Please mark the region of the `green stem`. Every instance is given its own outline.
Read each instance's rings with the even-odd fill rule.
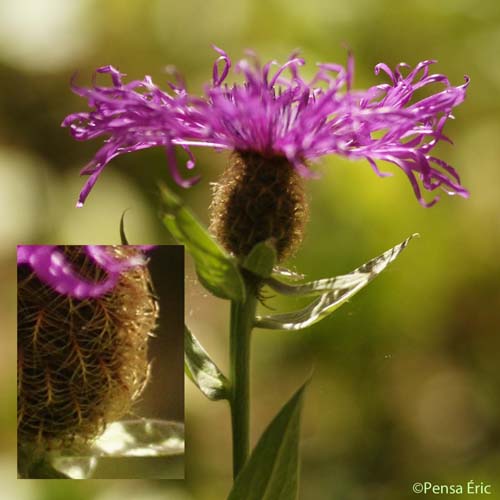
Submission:
[[[242,302],[231,301],[230,340],[230,358],[232,387],[230,404],[231,408],[233,448],[233,478],[235,479],[243,467],[248,457],[249,451],[249,417],[250,395],[250,365],[251,331],[253,327],[257,302],[257,286],[246,279],[246,300]]]
[[[23,479],[70,479],[70,477],[55,469],[52,465],[48,456],[43,452],[37,451],[36,448],[19,446],[18,449],[18,478]]]

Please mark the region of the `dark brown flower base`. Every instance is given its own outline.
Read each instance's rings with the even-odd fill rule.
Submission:
[[[251,152],[235,152],[215,189],[211,209],[211,230],[220,243],[229,251],[239,258],[244,258],[257,243],[271,239],[275,245],[279,263],[294,253],[302,241],[308,210],[302,179],[285,157],[273,157],[267,158]]]

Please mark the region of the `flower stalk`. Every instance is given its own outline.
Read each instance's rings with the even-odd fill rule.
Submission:
[[[257,305],[258,286],[253,279],[245,279],[246,297],[243,302],[231,301],[230,332],[230,346],[231,392],[230,402],[232,426],[233,452],[233,477],[236,478],[246,462],[249,454],[250,428],[249,418],[250,412],[250,368],[251,346],[251,334],[254,324],[255,313]]]
[[[49,453],[40,450],[31,446],[20,446],[18,449],[18,479],[70,479],[70,477],[56,469],[52,466]]]

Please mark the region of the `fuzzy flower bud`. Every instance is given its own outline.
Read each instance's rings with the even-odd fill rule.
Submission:
[[[304,190],[303,180],[286,158],[278,157],[266,158],[250,152],[236,152],[215,188],[211,209],[211,230],[226,249],[238,257],[245,257],[256,244],[262,241],[271,240],[274,244],[279,262],[292,255],[302,241],[304,228],[307,218],[307,202]]]

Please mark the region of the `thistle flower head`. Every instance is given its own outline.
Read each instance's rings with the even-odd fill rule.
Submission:
[[[148,377],[147,340],[155,326],[158,310],[152,293],[149,275],[143,263],[142,252],[134,247],[25,247],[19,247],[18,276],[18,444],[42,450],[78,446],[90,441],[103,431],[106,424],[119,418],[127,412],[144,387]]]
[[[265,158],[282,157],[302,176],[312,177],[311,163],[325,155],[335,154],[352,159],[366,159],[378,175],[384,176],[375,163],[381,159],[395,164],[405,172],[420,203],[425,206],[435,204],[437,197],[426,203],[421,188],[432,191],[440,187],[450,194],[468,195],[455,170],[431,152],[439,141],[448,139],[443,134],[444,125],[452,115],[453,108],[464,101],[468,80],[461,86],[453,86],[444,75],[429,73],[434,61],[423,61],[413,68],[401,63],[393,71],[385,64],[376,65],[375,74],[386,73],[390,80],[362,91],[352,89],[354,62],[350,55],[346,67],[336,64],[319,64],[312,80],[306,80],[299,70],[306,62],[294,53],[282,66],[273,61],[261,66],[256,56],[238,61],[233,70],[241,75],[243,83],[227,83],[233,64],[224,50],[215,47],[218,57],[214,64],[211,83],[206,85],[202,96],[190,94],[181,78],[169,84],[169,91],[161,90],[150,77],[125,83],[123,74],[110,65],[96,70],[111,77],[111,85],[88,88],[73,86],[75,92],[88,100],[91,111],[71,114],[63,122],[77,140],[87,140],[102,136],[107,137],[105,144],[81,173],[90,176],[80,194],[79,205],[83,203],[104,168],[112,158],[125,153],[156,146],[164,147],[173,177],[182,186],[189,187],[198,178],[182,179],[175,155],[175,145],[183,148],[188,154],[187,169],[193,169],[195,160],[191,149],[197,146],[258,154]],[[440,91],[419,100],[414,93],[434,83],[441,86]]]

